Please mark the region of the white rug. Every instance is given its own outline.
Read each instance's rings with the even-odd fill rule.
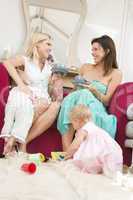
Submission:
[[[44,163],[39,166],[35,174],[30,175],[20,170],[21,165],[25,162],[27,162],[25,158],[19,157],[12,158],[7,159],[0,159],[0,200],[133,200],[133,189],[126,190],[119,186],[113,184],[113,180],[101,175],[95,175],[82,173],[71,164],[71,162],[60,162],[56,163],[54,162]]]

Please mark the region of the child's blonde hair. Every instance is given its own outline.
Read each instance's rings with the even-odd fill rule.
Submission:
[[[30,41],[29,39],[28,45],[26,51],[26,56],[29,57],[29,58],[34,60],[34,59],[38,60],[38,53],[36,48],[37,44],[46,40],[52,40],[51,36],[50,35],[46,33],[34,32],[31,36]]]
[[[90,120],[91,118],[91,113],[88,107],[82,104],[78,104],[80,105],[76,105],[70,112],[70,121],[77,119],[79,119],[83,121]]]

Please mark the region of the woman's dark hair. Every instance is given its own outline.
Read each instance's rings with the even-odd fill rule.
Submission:
[[[105,35],[102,36],[97,38],[94,38],[91,42],[91,44],[95,43],[99,43],[101,45],[105,52],[104,62],[105,72],[104,76],[105,75],[111,72],[113,68],[118,68],[116,57],[116,50],[114,42],[109,36]]]

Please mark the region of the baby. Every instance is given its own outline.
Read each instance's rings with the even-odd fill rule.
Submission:
[[[91,118],[91,114],[89,108],[83,105],[76,105],[71,111],[70,116],[70,120],[72,124],[74,129],[76,130],[75,137],[72,143],[68,149],[65,155],[65,159],[73,158],[74,162],[74,164],[78,167],[83,171],[89,173],[102,173],[110,177],[115,174],[114,173],[114,172],[123,170],[122,169],[122,161],[123,163],[122,151],[120,147],[115,140],[111,138],[109,134],[104,130],[98,127],[92,122]]]

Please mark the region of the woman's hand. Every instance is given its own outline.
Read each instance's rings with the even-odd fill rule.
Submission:
[[[53,75],[51,77],[51,82],[53,83],[59,80],[62,80],[62,75],[58,73],[53,73]]]
[[[88,88],[94,95],[97,93],[97,89],[93,86],[92,85],[88,85],[87,89]]]
[[[32,98],[33,93],[30,89],[29,87],[24,84],[21,86],[19,86],[20,90],[31,97]]]
[[[89,91],[91,91],[93,95],[95,95],[96,98],[102,102],[103,102],[102,97],[103,99],[103,94],[97,90],[94,86],[89,85],[88,87]]]
[[[50,96],[51,96],[53,101],[56,101],[61,102],[63,99],[63,80],[61,75],[59,74],[53,74],[51,78],[51,82],[52,86],[50,91],[48,92],[50,92]]]
[[[91,85],[85,84],[81,84],[83,83],[79,84],[81,86],[85,88],[89,89],[89,91],[91,91],[94,95],[98,92],[96,88],[90,84]]]
[[[48,109],[49,105],[48,101],[44,98],[40,98],[34,97],[36,98],[32,98],[32,101],[34,106],[35,114],[38,116],[42,114],[42,113]]]

